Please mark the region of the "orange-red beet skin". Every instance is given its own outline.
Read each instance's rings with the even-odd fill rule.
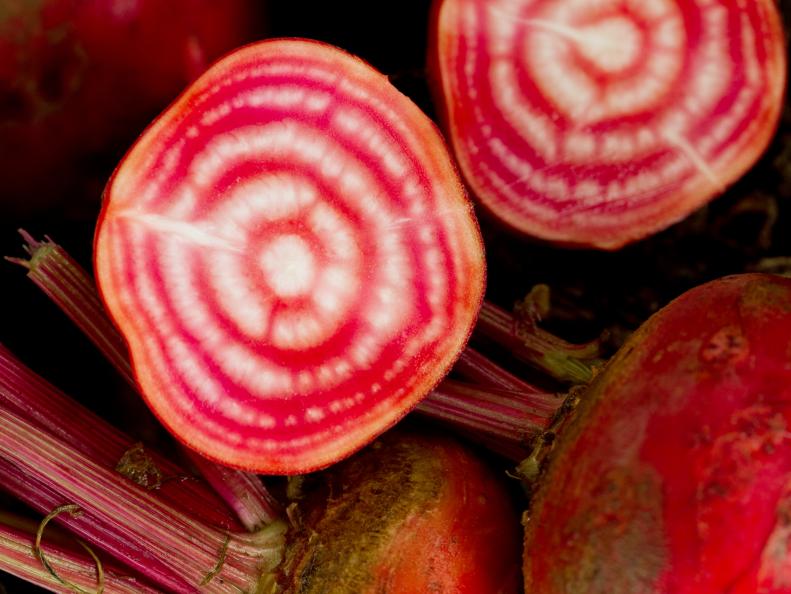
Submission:
[[[298,532],[292,534],[281,581],[285,594],[517,594],[520,590],[520,535],[518,515],[503,476],[499,476],[469,450],[450,438],[397,430],[386,433],[366,449],[323,473],[325,494],[308,496],[299,506]]]
[[[448,441],[432,445],[432,453],[441,464],[445,474],[439,496],[402,526],[388,548],[383,551],[377,574],[377,587],[370,589],[370,594],[379,593],[381,584],[388,584],[387,592],[398,593],[439,592],[459,594],[509,594],[518,592],[518,565],[513,564],[513,555],[518,553],[518,520],[511,501],[502,484],[484,464],[458,445]]]
[[[526,525],[525,578],[527,594],[791,594],[791,308],[791,280],[765,275],[740,275],[709,283],[686,293],[651,318],[620,351],[592,387],[567,433],[561,437]]]

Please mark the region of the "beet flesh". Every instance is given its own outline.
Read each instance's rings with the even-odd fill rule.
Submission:
[[[449,370],[469,336],[482,300],[485,271],[482,241],[474,214],[440,133],[424,113],[371,66],[338,48],[308,40],[279,38],[245,46],[216,63],[149,127],[123,160],[107,187],[95,241],[96,276],[102,297],[128,343],[135,374],[148,405],[175,436],[206,457],[236,468],[270,474],[294,474],[320,469],[356,451],[392,425],[423,399]]]
[[[281,579],[286,594],[404,594],[408,593],[481,594],[515,594],[520,591],[520,551],[519,518],[503,476],[498,476],[473,451],[447,436],[429,435],[424,427],[420,433],[400,428],[385,434],[364,451],[320,474],[319,490],[305,489],[304,500],[297,503],[296,529],[292,532]]]
[[[554,594],[734,594],[791,592],[791,553],[789,542],[791,495],[791,444],[788,428],[791,417],[791,281],[775,276],[751,274],[722,278],[689,291],[649,319],[624,346],[591,386],[567,431],[559,438],[526,523],[524,571],[527,593]]]
[[[695,0],[436,0],[430,57],[438,99],[447,132],[468,185],[484,207],[503,224],[524,234],[562,244],[613,250],[676,223],[729,186],[749,169],[768,145],[781,111],[786,75],[786,45],[775,1]]]

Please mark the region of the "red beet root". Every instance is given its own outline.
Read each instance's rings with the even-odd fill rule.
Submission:
[[[286,594],[392,594],[441,592],[447,594],[516,594],[520,589],[520,540],[518,514],[501,480],[480,460],[452,439],[397,432],[389,432],[363,452],[322,474],[321,490],[308,496],[300,506],[306,514],[299,517],[300,528],[291,534],[282,576]]]
[[[525,580],[527,593],[554,594],[746,594],[791,592],[791,549],[788,538],[791,491],[791,280],[765,275],[741,275],[710,283],[688,292],[651,318],[626,344],[590,388],[568,430],[559,438],[526,526]]]
[[[466,179],[484,206],[509,226],[527,234],[558,242],[614,249],[666,227],[692,212],[741,176],[765,149],[778,119],[786,74],[785,41],[774,1],[698,0],[538,0],[437,0],[432,59],[436,72],[439,103],[444,106],[446,127]]]
[[[97,281],[109,310],[127,339],[136,374],[148,404],[177,437],[207,457],[239,468],[269,473],[296,473],[322,467],[356,450],[404,416],[447,372],[470,332],[482,297],[484,268],[481,238],[470,206],[439,134],[423,113],[369,66],[332,46],[301,40],[276,40],[245,47],[212,67],[148,129],[123,161],[107,188],[95,244]]]
[[[251,39],[261,24],[256,0],[137,0],[129,3],[106,0],[45,0],[37,2],[6,0],[0,8],[0,179],[4,180],[0,200],[0,212],[30,214],[36,209],[80,198],[93,198],[95,207],[103,184],[120,154],[158,112],[218,56]]]

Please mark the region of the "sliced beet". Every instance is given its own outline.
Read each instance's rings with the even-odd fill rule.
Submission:
[[[773,0],[714,0],[436,0],[431,61],[436,75],[437,98],[443,109],[447,131],[467,182],[485,207],[507,225],[523,233],[560,243],[614,249],[666,227],[698,208],[741,176],[762,153],[776,127],[786,76],[786,48],[778,11]]]
[[[730,594],[791,594],[791,547],[789,539],[791,500],[791,279],[753,274],[727,278],[694,288],[653,316],[624,346],[584,396],[568,428],[559,437],[526,524],[525,570],[526,594]]]
[[[178,438],[207,457],[242,469],[270,473],[297,473],[325,466],[361,447],[406,414],[446,373],[467,340],[483,295],[484,265],[481,239],[471,207],[439,133],[425,115],[373,68],[343,51],[314,41],[292,39],[265,41],[237,50],[198,79],[141,137],[122,162],[107,187],[95,243],[97,281],[104,301],[128,343],[136,375],[151,409]]]

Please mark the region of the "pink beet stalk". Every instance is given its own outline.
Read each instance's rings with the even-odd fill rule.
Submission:
[[[421,414],[448,423],[458,430],[465,432],[491,449],[514,460],[522,460],[531,453],[533,440],[547,428],[565,400],[560,394],[546,394],[477,386],[448,380],[444,380],[416,409]]]
[[[80,516],[61,520],[71,531],[92,542],[151,580],[175,592],[194,592],[198,586],[204,586],[206,592],[236,592],[253,588],[261,578],[262,567],[272,569],[279,563],[282,545],[280,524],[271,525],[267,532],[254,535],[243,533],[231,534],[208,526],[161,501],[156,495],[133,485],[112,470],[101,467],[68,445],[6,410],[0,410],[0,426],[3,436],[0,442],[0,475],[3,479],[4,488],[43,513],[54,509],[65,499],[86,512]]]
[[[532,236],[568,244],[614,249],[666,227],[689,214],[738,179],[759,157],[771,138],[780,113],[786,74],[786,45],[775,1],[642,0],[590,2],[574,0],[436,0],[431,59],[434,68],[438,103],[443,110],[446,128],[466,180],[483,205],[504,224]]]
[[[39,526],[27,519],[0,512],[0,570],[13,575],[47,590],[72,594],[88,594],[102,591],[120,594],[155,594],[159,591],[121,569],[107,564],[92,556],[88,549],[80,547],[75,540],[70,543],[62,538],[56,539],[51,538],[51,529],[44,535],[39,549],[49,567],[47,568],[35,551]]]
[[[78,506],[82,513],[78,516],[60,516],[58,520],[76,534],[115,557],[152,581],[174,592],[193,592],[201,585],[206,592],[230,592],[247,591],[272,578],[269,573],[279,563],[282,552],[282,523],[276,522],[253,534],[216,527],[206,523],[206,516],[194,514],[178,500],[164,498],[158,490],[149,490],[130,481],[115,470],[115,463],[108,464],[101,454],[102,436],[109,433],[98,419],[88,424],[75,403],[64,402],[68,413],[61,416],[55,432],[32,414],[49,397],[42,385],[25,379],[26,370],[6,353],[0,376],[10,381],[0,391],[0,481],[4,488],[42,513],[47,513],[66,502]],[[13,402],[25,402],[20,407]]]
[[[215,463],[192,451],[184,449],[187,455],[203,477],[233,511],[247,530],[253,532],[264,527],[282,515],[282,508],[265,487],[258,475],[234,469]]]
[[[137,482],[157,491],[160,497],[203,519],[207,523],[229,530],[239,529],[238,524],[214,492],[203,482],[190,477],[185,470],[159,455],[154,450],[142,449],[133,439],[114,428],[99,417],[65,395],[22,364],[4,346],[0,345],[0,406],[15,413],[36,426],[53,434],[106,468],[113,469],[133,450],[139,451],[139,462],[136,468],[129,467],[129,474],[138,471]]]
[[[524,381],[501,367],[471,347],[467,347],[462,353],[453,369],[467,380],[479,385],[531,393],[541,393],[541,390]]]
[[[5,257],[9,261],[27,268],[27,275],[83,332],[94,344],[121,375],[130,386],[137,390],[137,385],[129,362],[125,343],[111,321],[106,315],[90,275],[60,246],[47,237],[42,241],[37,240],[24,230],[19,231],[26,243],[24,247],[28,258]]]
[[[592,594],[632,593],[653,594],[791,594],[791,548],[789,538],[791,491],[791,280],[776,276],[751,274],[726,278],[692,289],[658,312],[635,333],[592,384],[563,433],[558,437],[526,523],[525,564],[526,592],[546,594],[581,592]]]
[[[513,356],[547,373],[554,378],[565,382],[581,384],[587,383],[593,377],[593,368],[601,363],[598,343],[575,344],[569,343],[537,327],[533,320],[524,320],[488,302],[481,307],[475,333],[493,340],[502,346],[507,348]]]
[[[98,296],[95,285],[89,274],[60,246],[48,238],[39,242],[25,232],[20,231],[27,244],[28,259],[6,258],[28,269],[28,277],[64,311],[96,346],[135,391],[139,389],[128,358],[126,344],[107,316]],[[197,455],[190,455],[192,462],[216,491],[234,511],[248,530],[256,530],[279,516],[278,506],[258,477],[213,463]]]
[[[292,39],[267,41],[242,48],[211,67],[144,133],[120,165],[107,188],[94,244],[97,281],[109,312],[126,338],[135,374],[147,402],[158,417],[181,441],[211,459],[249,471],[289,474],[318,469],[352,453],[398,421],[439,382],[457,358],[471,330],[483,294],[484,264],[481,239],[471,208],[443,141],[430,120],[380,73],[341,50],[316,42]]]

